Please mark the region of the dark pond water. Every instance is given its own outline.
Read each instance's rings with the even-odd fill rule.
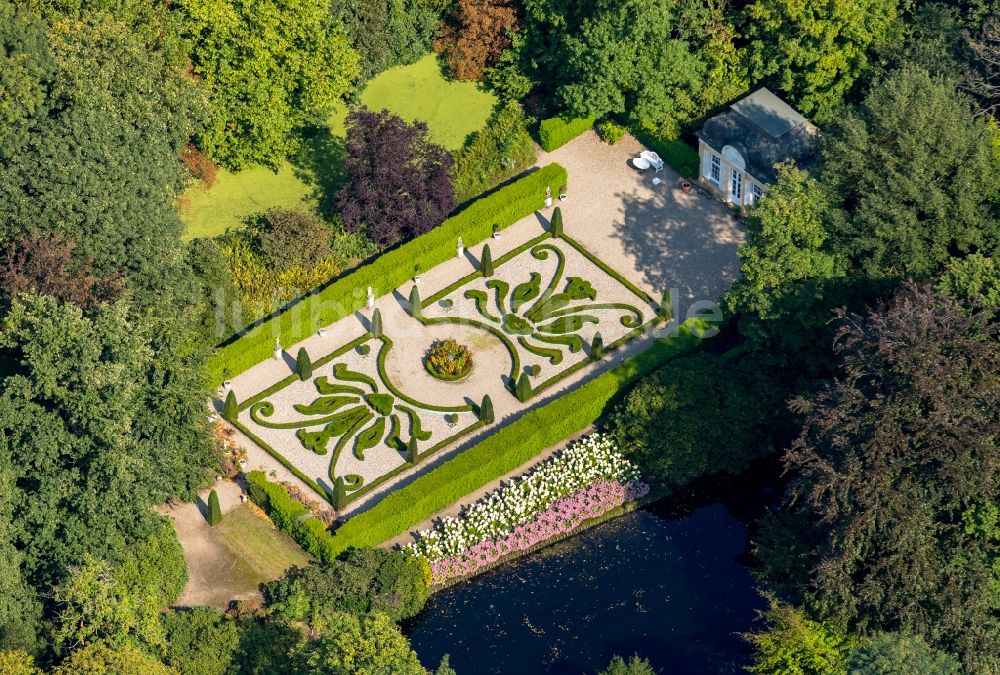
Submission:
[[[757,609],[763,604],[743,563],[747,542],[746,523],[761,510],[770,491],[735,489],[722,500],[707,504],[705,499],[662,502],[597,527],[573,538],[434,596],[423,613],[404,627],[423,663],[433,669],[446,652],[459,675],[486,673],[548,673],[567,674],[594,673],[603,668],[614,654],[639,654],[649,659],[659,673],[738,673],[748,662],[749,650],[737,633],[750,629]]]

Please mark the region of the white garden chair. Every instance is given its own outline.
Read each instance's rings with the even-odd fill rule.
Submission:
[[[656,152],[649,150],[645,150],[640,153],[639,157],[647,161],[652,168],[654,168],[654,172],[659,172],[663,170],[664,166],[664,162],[658,155]]]

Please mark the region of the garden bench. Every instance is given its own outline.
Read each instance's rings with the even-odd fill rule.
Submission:
[[[662,171],[664,167],[664,162],[655,151],[645,150],[639,154],[639,159],[645,160],[654,170],[656,172]]]

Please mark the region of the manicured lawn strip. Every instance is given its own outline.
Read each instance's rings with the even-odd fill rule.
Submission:
[[[259,582],[269,581],[278,577],[291,566],[306,566],[311,559],[309,555],[285,534],[273,528],[261,518],[251,513],[247,506],[242,506],[226,514],[222,522],[216,527],[216,531],[225,538],[226,544],[235,558],[244,562],[254,573]]]
[[[412,276],[415,264],[427,270],[453,257],[457,237],[462,236],[467,245],[475,245],[491,236],[494,225],[504,228],[540,209],[546,186],[556,190],[568,180],[566,170],[558,164],[551,164],[475,202],[458,214],[448,219],[435,229],[385,253],[370,263],[301,299],[279,315],[272,318],[215,352],[209,363],[209,377],[213,383],[221,381],[223,370],[227,368],[234,376],[271,356],[276,335],[283,346],[291,346],[326,326],[364,307],[366,300],[364,289],[371,285],[379,295],[384,295],[406,282]]]
[[[436,469],[388,495],[370,509],[351,518],[334,532],[334,549],[339,552],[351,547],[374,546],[397,535],[501,475],[510,472],[542,451],[592,424],[627,385],[673,358],[693,350],[701,340],[695,335],[701,321],[688,321],[669,339],[659,341],[643,352],[624,361],[613,369],[586,382],[576,389],[524,415],[443,464]]]
[[[559,116],[542,120],[539,126],[539,139],[541,147],[548,152],[552,151],[574,139],[593,127],[596,118],[582,118],[566,119]]]
[[[360,97],[362,103],[372,110],[386,109],[408,121],[424,121],[427,125],[431,140],[453,151],[462,148],[469,135],[483,128],[497,101],[494,95],[486,91],[475,82],[450,79],[443,73],[437,54],[429,54],[412,64],[391,68],[379,74],[369,82]]]
[[[294,166],[286,160],[276,172],[264,167],[254,167],[235,173],[219,168],[217,183],[208,191],[199,183],[193,184],[181,194],[179,206],[180,216],[186,226],[182,239],[186,241],[197,237],[214,237],[222,234],[229,228],[240,228],[248,217],[273,208],[296,209],[314,209],[318,204],[308,178],[303,178]]]
[[[289,535],[307,551],[324,562],[332,561],[337,554],[334,541],[323,522],[314,517],[310,516],[307,508],[293,499],[281,484],[269,482],[262,471],[251,471],[246,477],[250,487],[249,492],[251,499],[266,511],[278,528]]]

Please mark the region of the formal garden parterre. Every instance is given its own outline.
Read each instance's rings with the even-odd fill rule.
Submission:
[[[454,445],[493,421],[492,402],[484,391],[463,391],[464,405],[442,406],[407,395],[386,363],[395,332],[409,339],[420,326],[454,325],[479,329],[502,343],[509,361],[503,380],[513,407],[523,404],[626,342],[643,334],[662,318],[659,304],[564,233],[558,209],[549,230],[493,261],[485,248],[477,270],[421,301],[416,283],[410,288],[409,326],[382,326],[381,317],[359,336],[309,364],[308,376],[293,374],[240,403],[234,424],[320,494],[341,509],[431,455]],[[472,368],[474,354],[458,343],[449,346],[469,367],[443,379],[451,387],[465,387],[464,378]],[[431,370],[430,351],[423,365]]]

